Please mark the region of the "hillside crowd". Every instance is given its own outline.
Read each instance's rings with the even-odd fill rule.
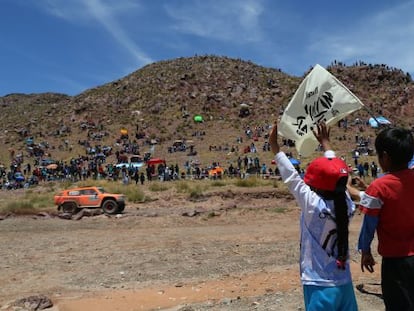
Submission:
[[[168,152],[188,152],[189,160],[184,163],[182,168],[177,164],[158,163],[154,165],[144,165],[152,154],[146,153],[143,157],[143,162],[141,166],[132,166],[128,163],[128,156],[132,154],[139,154],[140,148],[136,140],[130,140],[128,135],[119,138],[115,143],[118,149],[115,153],[116,163],[107,163],[107,157],[113,153],[112,147],[99,145],[100,138],[88,131],[87,139],[77,142],[85,148],[85,155],[79,155],[67,161],[54,161],[48,151],[40,148],[35,154],[27,152],[27,155],[10,153],[10,165],[0,164],[0,188],[8,190],[34,186],[45,181],[58,181],[69,180],[73,182],[92,179],[105,179],[130,183],[142,184],[153,180],[170,181],[181,179],[202,179],[206,178],[219,179],[224,177],[237,178],[244,178],[253,175],[269,178],[280,176],[275,163],[266,163],[261,160],[261,154],[268,152],[270,148],[268,140],[268,134],[271,127],[267,122],[261,125],[248,125],[243,129],[243,133],[233,143],[229,142],[223,146],[219,145],[209,145],[209,152],[217,152],[222,153],[224,163],[214,162],[207,165],[201,165],[194,157],[197,153],[194,143],[190,141],[176,141],[172,146],[168,147]],[[345,119],[337,124],[343,134],[334,139],[341,140],[354,141],[355,147],[350,149],[348,154],[343,156],[351,171],[363,178],[368,176],[377,177],[379,170],[378,166],[375,162],[359,161],[363,156],[372,155],[373,151],[371,137],[358,134],[354,137],[350,137],[349,127],[362,127],[366,125],[357,118],[351,122]],[[300,162],[300,154],[295,165],[302,176],[306,168]],[[284,138],[282,144],[289,150],[293,150],[294,142]],[[227,160],[227,155],[238,156],[233,162]],[[63,148],[69,152],[71,148],[66,144]],[[204,130],[196,135],[206,135]],[[145,141],[145,145],[150,145],[152,141]],[[288,152],[289,156],[294,159],[292,152]],[[219,166],[220,170],[210,173]],[[349,163],[349,154],[353,160]],[[47,142],[42,145],[47,147]],[[359,132],[363,133],[363,129]]]

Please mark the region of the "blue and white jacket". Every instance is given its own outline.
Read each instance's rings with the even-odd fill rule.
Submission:
[[[305,183],[287,157],[284,152],[280,152],[275,155],[275,160],[277,164],[282,178],[297,201],[301,209],[301,213],[300,226],[301,230],[300,251],[300,267],[301,281],[303,285],[328,286],[338,286],[350,283],[352,282],[349,264],[349,260],[347,260],[345,270],[338,269],[336,262],[337,253],[336,242],[337,238],[336,229],[334,204],[333,200],[325,200],[315,192]],[[351,219],[355,210],[355,205],[347,192],[348,215]],[[333,151],[327,151],[331,156]]]

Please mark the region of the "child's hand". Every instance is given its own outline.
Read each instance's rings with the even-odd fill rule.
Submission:
[[[354,176],[353,179],[355,180],[355,184],[354,185],[360,189],[364,190],[368,187],[367,186],[363,179],[362,179],[358,176]]]
[[[277,122],[275,121],[273,125],[273,127],[269,135],[269,142],[271,149],[271,151],[275,154],[279,152],[280,150],[280,148],[277,137],[278,136],[277,131]]]
[[[365,268],[371,273],[375,272],[374,271],[374,265],[376,264],[371,252],[364,252],[363,250],[361,258],[361,269],[363,273]]]
[[[324,151],[331,150],[330,143],[330,138],[329,140],[330,132],[330,128],[328,128],[325,122],[321,122],[317,124],[317,130],[316,132],[313,128],[312,131],[313,133],[316,138],[320,144],[321,144]]]

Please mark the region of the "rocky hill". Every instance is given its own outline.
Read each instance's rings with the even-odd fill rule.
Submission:
[[[150,64],[120,79],[86,91],[74,97],[61,94],[11,94],[0,98],[1,129],[0,134],[0,162],[8,164],[11,151],[26,155],[28,138],[41,145],[52,158],[66,161],[75,156],[85,154],[85,146],[109,146],[116,150],[120,148],[121,129],[127,130],[130,144],[136,147],[133,151],[144,153],[152,149],[154,157],[165,157],[167,161],[181,164],[190,159],[196,159],[203,163],[234,161],[245,146],[251,143],[244,134],[245,129],[270,125],[287,104],[303,78],[290,76],[279,69],[265,68],[244,60],[213,56],[197,56],[189,58],[182,58]],[[348,66],[334,61],[327,69],[352,90],[375,115],[381,114],[400,125],[412,127],[411,121],[414,114],[414,85],[410,76],[398,69],[382,65],[372,65],[361,62]],[[372,128],[350,127],[346,140],[338,139],[334,142],[339,151],[349,149],[354,132],[365,131],[365,135],[374,135]],[[189,140],[197,154],[189,156],[188,151],[169,153],[168,149],[177,140]],[[362,110],[353,114],[351,119],[367,120],[368,113]],[[194,122],[194,115],[199,115],[205,120],[201,123]],[[260,136],[256,143],[260,149],[265,138]],[[337,128],[334,137],[342,137],[343,133]],[[230,153],[233,146],[238,148],[239,152]],[[240,115],[248,109],[249,114]],[[268,160],[269,155],[261,155]]]

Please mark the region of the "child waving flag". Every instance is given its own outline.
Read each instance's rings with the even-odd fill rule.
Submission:
[[[297,201],[301,209],[300,228],[301,226],[300,275],[303,287],[306,310],[334,310],[351,311],[358,310],[350,272],[348,244],[348,230],[349,220],[353,215],[355,207],[347,191],[348,171],[346,163],[339,158],[335,157],[335,152],[330,149],[329,131],[325,123],[317,124],[317,131],[312,132],[324,149],[324,156],[317,158],[310,163],[302,179],[283,151],[281,152],[277,137],[277,126],[276,122],[269,136],[269,142],[282,178]]]

